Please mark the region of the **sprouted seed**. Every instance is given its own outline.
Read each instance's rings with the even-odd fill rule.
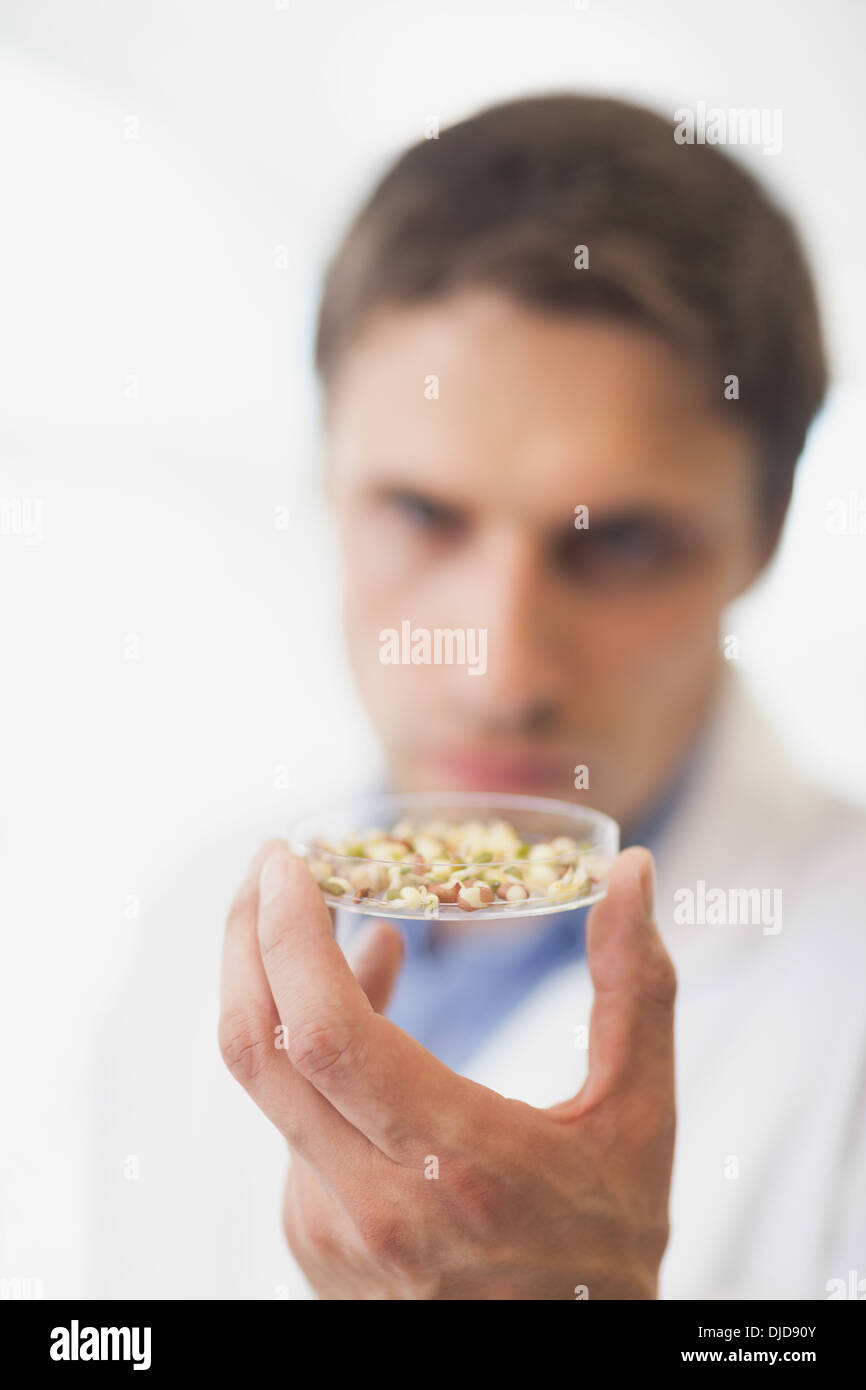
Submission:
[[[588,843],[564,836],[528,843],[506,820],[452,822],[438,819],[417,824],[405,818],[387,830],[379,826],[330,843],[320,839],[306,858],[323,894],[376,908],[424,913],[425,917],[438,917],[441,906],[455,906],[467,913],[491,908],[497,900],[518,906],[582,899],[607,876],[609,860]]]

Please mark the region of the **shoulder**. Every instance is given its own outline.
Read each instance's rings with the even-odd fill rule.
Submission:
[[[783,916],[785,948],[778,956],[812,960],[820,974],[831,943],[837,972],[866,964],[866,808],[845,802],[796,767],[737,676],[726,678],[690,787],[658,848],[660,910],[699,892],[705,898],[713,890],[745,903],[745,893],[772,894]],[[670,922],[669,936],[682,950],[708,955],[716,938],[726,937],[730,946],[738,933],[727,930],[695,932]]]

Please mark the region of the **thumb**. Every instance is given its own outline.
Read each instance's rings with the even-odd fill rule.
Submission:
[[[401,932],[391,923],[378,918],[366,924],[350,944],[347,951],[349,962],[358,981],[376,1012],[382,1013],[387,1006],[402,963],[404,947]]]
[[[675,970],[653,919],[654,865],[649,850],[633,847],[620,854],[613,867],[607,895],[591,912],[587,929],[587,960],[595,991],[590,1024],[588,1079],[578,1096],[581,1110],[619,1092],[638,1092],[645,1100],[650,1092],[661,1101],[674,1101],[674,1007],[676,983]]]

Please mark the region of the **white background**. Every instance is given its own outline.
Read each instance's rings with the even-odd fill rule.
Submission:
[[[336,624],[336,561],[317,485],[316,404],[308,353],[321,267],[344,221],[377,172],[436,115],[443,124],[494,98],[564,86],[642,98],[665,114],[697,103],[782,109],[782,154],[740,151],[798,216],[820,279],[837,386],[809,445],[784,546],[768,580],[731,618],[747,676],[800,765],[848,795],[866,800],[864,535],[828,533],[827,502],[854,492],[864,500],[862,426],[866,385],[862,75],[866,8],[856,0],[731,0],[726,5],[609,0],[497,3],[325,0],[186,0],[173,4],[5,0],[2,6],[0,220],[0,499],[37,498],[43,506],[42,544],[0,535],[2,614],[0,854],[3,960],[0,994],[3,1042],[0,1277],[41,1277],[46,1297],[80,1292],[86,1050],[98,1018],[132,961],[155,887],[198,845],[235,826],[253,847],[253,824],[282,831],[292,810],[369,774],[376,754],[347,679]],[[288,530],[274,528],[278,506],[288,508]]]

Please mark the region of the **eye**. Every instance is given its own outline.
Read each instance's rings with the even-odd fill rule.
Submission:
[[[420,493],[402,490],[391,493],[387,500],[392,510],[420,531],[431,534],[443,534],[453,531],[459,526],[461,518],[454,509]]]
[[[691,552],[687,539],[678,527],[663,519],[640,516],[624,516],[590,524],[588,528],[563,537],[557,548],[557,566],[581,583],[614,586],[663,578],[686,562]]]
[[[605,555],[621,563],[629,565],[642,565],[658,559],[664,552],[664,535],[662,529],[655,523],[631,519],[625,519],[602,526],[590,539],[600,555]]]

